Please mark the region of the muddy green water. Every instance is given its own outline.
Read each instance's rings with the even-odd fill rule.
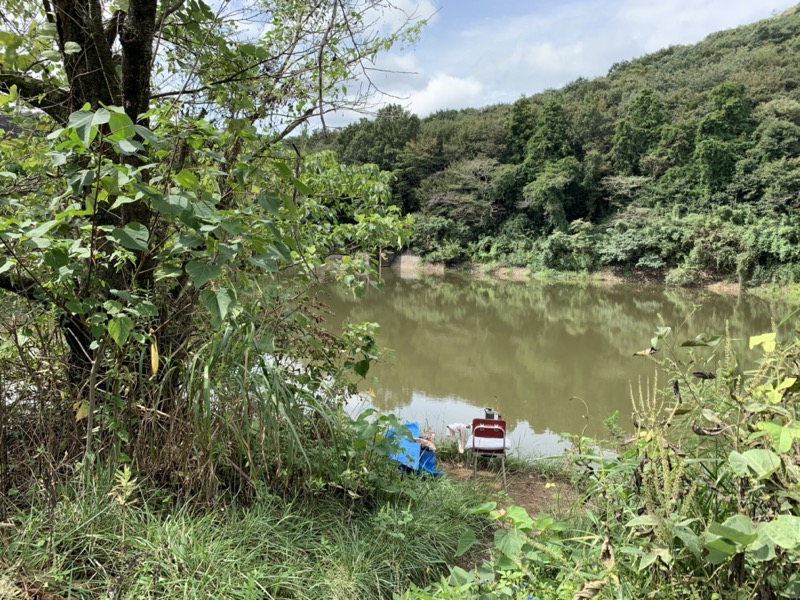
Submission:
[[[671,339],[679,343],[702,333],[723,334],[728,321],[736,350],[746,362],[758,353],[747,351],[747,336],[769,331],[772,318],[779,321],[789,312],[785,306],[746,296],[739,297],[652,287],[518,283],[450,276],[403,279],[388,270],[383,293],[371,291],[358,301],[336,289],[327,290],[327,301],[334,314],[330,323],[337,329],[344,320],[380,322],[378,343],[389,350],[389,357],[372,369],[361,388],[374,390],[373,406],[444,432],[446,423],[467,422],[482,416],[484,407],[492,407],[506,419],[514,448],[521,453],[539,455],[559,453],[564,446],[558,433],[565,432],[604,436],[603,419],[618,410],[621,424],[629,424],[631,411],[630,388],[653,379],[657,366],[651,359],[631,356],[646,347],[661,320],[675,331]],[[351,402],[349,409],[355,413],[369,405],[365,400]],[[723,353],[719,349],[717,358],[700,370],[714,370]],[[666,388],[670,381],[662,372],[658,386]],[[687,349],[682,349],[681,358],[688,359]],[[698,354],[706,358],[709,351],[702,350]]]

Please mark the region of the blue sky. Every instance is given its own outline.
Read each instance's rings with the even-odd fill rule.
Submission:
[[[421,117],[440,109],[474,107],[512,102],[521,96],[559,87],[579,77],[591,78],[604,75],[613,63],[643,55],[671,45],[696,43],[712,32],[767,18],[791,6],[792,0],[424,0],[395,0],[395,4],[423,16],[432,15],[418,44],[411,48],[392,52],[381,59],[377,67],[401,72],[375,76],[374,81],[385,91],[399,98],[387,98],[384,102],[399,102]]]

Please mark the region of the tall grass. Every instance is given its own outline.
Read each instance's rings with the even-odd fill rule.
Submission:
[[[369,508],[331,498],[288,500],[262,493],[249,507],[219,503],[200,511],[193,503],[177,504],[162,492],[146,498],[139,487],[121,504],[115,485],[105,477],[89,491],[67,486],[59,490],[57,503],[50,511],[46,502],[32,498],[30,510],[12,515],[7,526],[0,529],[0,587],[9,598],[14,590],[41,589],[70,598],[255,598],[340,599],[389,597],[413,582],[422,584],[438,578],[453,557],[460,535],[482,526],[467,510],[481,500],[481,491],[466,484],[447,480],[408,480],[405,493],[386,498]]]

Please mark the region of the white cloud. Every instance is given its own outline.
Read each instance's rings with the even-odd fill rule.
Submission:
[[[402,10],[425,16],[436,13],[435,1],[442,6],[422,33],[422,39],[416,48],[396,50],[381,57],[377,66],[391,72],[374,74],[373,79],[380,89],[391,94],[384,102],[400,102],[420,116],[445,108],[480,107],[501,102],[511,102],[523,95],[531,95],[549,88],[557,88],[579,77],[591,78],[604,75],[614,63],[638,57],[672,45],[696,43],[711,33],[769,17],[775,7],[769,5],[773,0],[573,0],[554,2],[460,0],[393,0]]]
[[[767,3],[748,0],[705,0],[701,2],[694,0],[662,0],[655,2],[648,0],[629,0],[622,3],[611,2],[610,6],[618,7],[613,19],[616,31],[630,32],[631,38],[647,53],[672,45],[697,42],[711,32],[726,29],[767,17],[772,11]]]
[[[410,109],[419,116],[425,116],[440,109],[453,109],[484,105],[485,90],[482,83],[472,77],[462,78],[456,77],[443,73],[436,73],[427,83],[424,89],[412,93],[410,99]]]

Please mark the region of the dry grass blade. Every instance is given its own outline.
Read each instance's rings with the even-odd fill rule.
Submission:
[[[610,536],[606,535],[603,544],[601,551],[601,562],[606,569],[609,570],[613,569],[615,562],[615,556],[613,548],[611,544]]]

